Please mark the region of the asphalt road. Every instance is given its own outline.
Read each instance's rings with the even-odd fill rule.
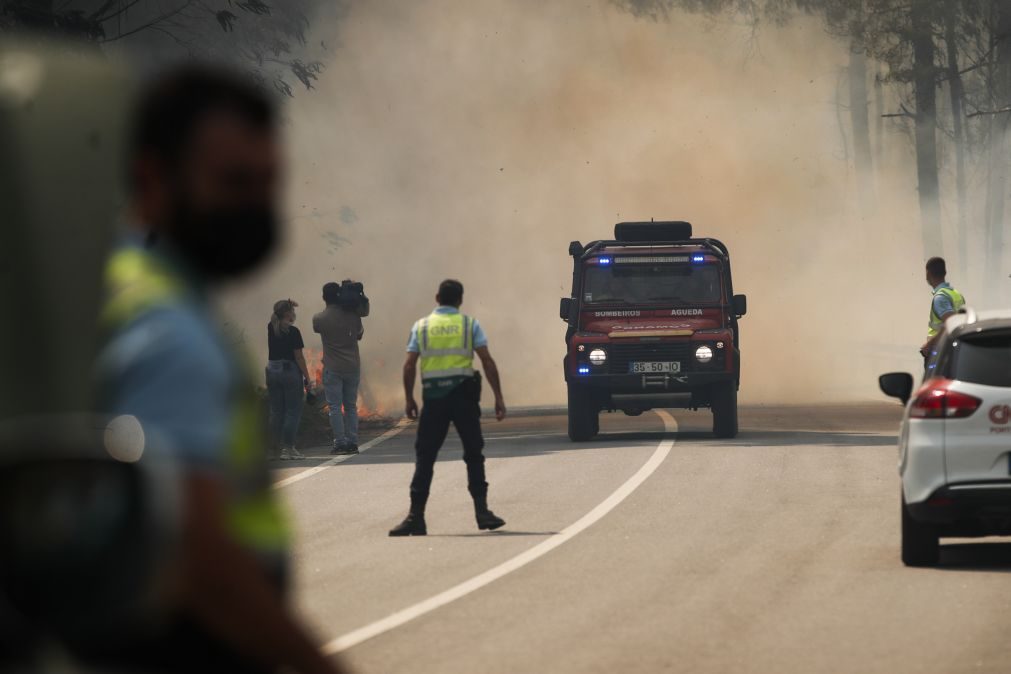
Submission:
[[[297,602],[317,636],[357,672],[939,672],[1008,672],[1011,666],[1006,644],[1011,623],[1011,543],[946,541],[940,569],[907,569],[899,562],[899,498],[895,444],[900,407],[884,403],[876,406],[762,407],[742,409],[740,437],[732,441],[716,441],[707,433],[711,417],[707,412],[675,412],[676,425],[651,412],[637,418],[603,414],[601,438],[585,445],[568,442],[563,411],[486,422],[490,506],[508,522],[501,532],[479,534],[474,523],[458,440],[452,434],[439,462],[428,511],[429,537],[390,539],[386,533],[406,512],[413,457],[413,428],[409,426],[352,459],[305,474],[319,460],[285,466],[276,477],[292,479],[281,490],[297,522]]]

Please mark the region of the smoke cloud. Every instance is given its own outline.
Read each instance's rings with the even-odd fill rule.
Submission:
[[[432,308],[438,281],[451,276],[466,284],[464,311],[481,319],[502,372],[507,402],[514,405],[556,404],[566,400],[561,367],[565,326],[557,315],[559,297],[568,295],[571,275],[568,241],[610,238],[614,221],[637,219],[687,219],[698,235],[722,239],[732,251],[735,290],[749,295],[749,313],[742,321],[742,403],[879,399],[875,376],[886,370],[919,368],[917,349],[925,337],[928,303],[910,149],[899,133],[884,138],[874,214],[862,216],[835,100],[847,51],[811,19],[763,29],[756,38],[748,27],[676,14],[670,23],[642,21],[607,3],[388,1],[354,5],[338,25],[315,24],[314,40],[338,46],[315,91],[298,96],[289,104],[290,189],[288,245],[273,267],[254,282],[225,293],[224,305],[258,355],[265,358],[264,327],[273,301],[290,296],[301,303],[299,320],[308,346],[319,346],[308,319],[323,306],[319,292],[323,282],[351,277],[363,281],[373,304],[362,346],[366,402],[396,413],[401,406],[400,369],[409,327]]]

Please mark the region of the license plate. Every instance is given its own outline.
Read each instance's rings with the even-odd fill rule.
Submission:
[[[632,374],[649,373],[680,373],[680,362],[632,362],[630,365]]]

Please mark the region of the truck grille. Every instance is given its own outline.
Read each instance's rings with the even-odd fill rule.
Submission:
[[[725,359],[725,350],[713,348],[714,354],[713,360],[704,366],[695,360],[694,351],[701,343],[680,342],[682,343],[659,343],[613,344],[608,348],[608,370],[610,374],[629,374],[631,362],[648,362],[652,361],[663,362],[674,361],[681,362],[681,372],[721,370]]]

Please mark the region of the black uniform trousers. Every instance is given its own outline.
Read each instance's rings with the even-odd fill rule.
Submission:
[[[421,411],[415,447],[416,451],[415,471],[410,488],[412,504],[423,509],[428,497],[438,453],[446,438],[451,423],[455,426],[463,445],[468,477],[468,488],[474,499],[485,499],[487,494],[483,454],[484,442],[480,424],[480,406],[478,401],[468,390],[467,386],[459,385],[443,398],[425,400]]]

